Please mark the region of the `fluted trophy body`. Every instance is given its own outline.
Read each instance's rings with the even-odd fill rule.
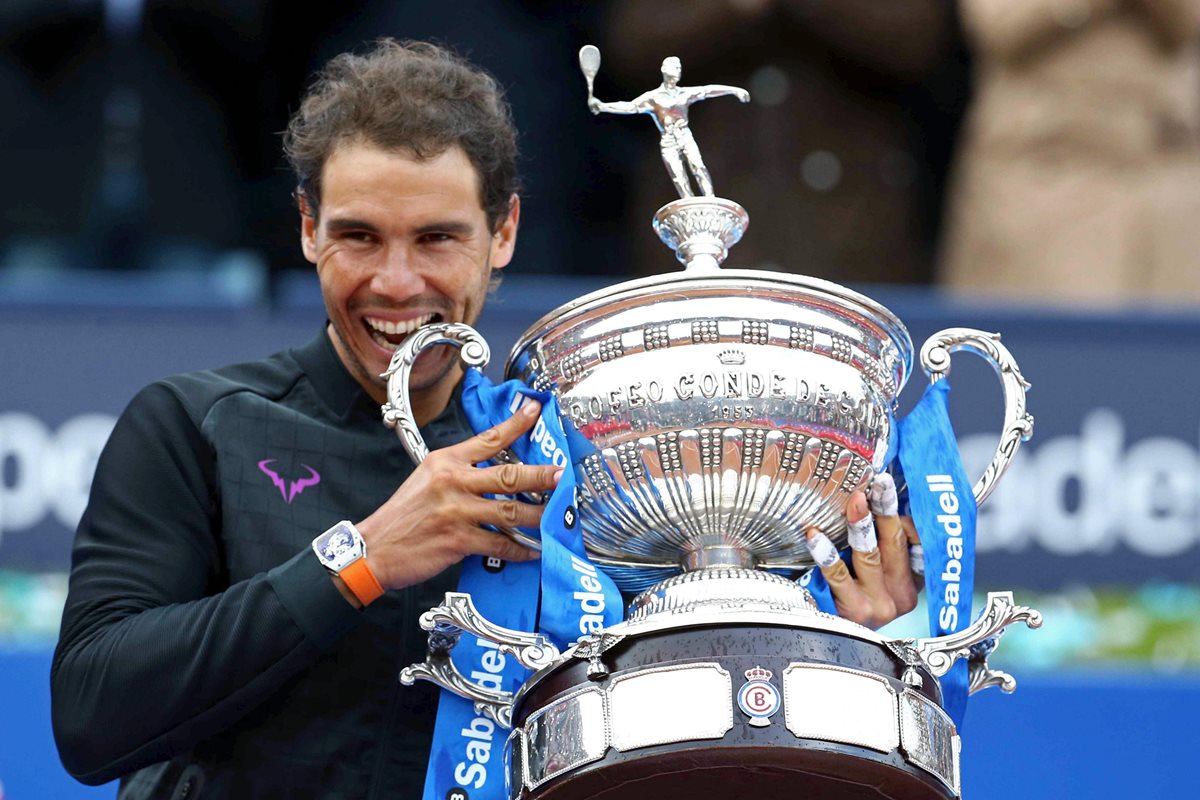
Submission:
[[[756,271],[726,270],[655,277],[621,284],[568,303],[534,324],[513,348],[507,374],[557,395],[565,426],[577,434],[572,441],[580,493],[580,519],[588,552],[627,565],[606,567],[624,589],[640,589],[682,569],[721,565],[802,569],[812,564],[802,530],[815,524],[837,539],[844,536],[846,500],[882,467],[894,437],[896,399],[911,370],[913,345],[902,323],[882,306],[842,287],[816,279]]]

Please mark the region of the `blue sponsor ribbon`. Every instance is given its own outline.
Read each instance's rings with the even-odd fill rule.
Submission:
[[[519,630],[536,630],[548,636],[560,649],[600,627],[611,627],[623,619],[623,601],[613,581],[589,561],[583,543],[576,502],[576,480],[572,447],[578,449],[580,437],[569,438],[562,426],[556,398],[551,393],[534,391],[516,380],[494,386],[478,369],[466,371],[462,396],[463,408],[474,431],[483,432],[511,416],[527,396],[542,403],[541,415],[530,434],[520,437],[510,448],[524,464],[563,466],[563,475],[545,505],[539,531],[524,531],[541,542],[541,561],[505,564],[498,570],[479,557],[465,560],[459,590],[470,593],[478,609],[493,623]],[[504,743],[507,732],[493,731],[486,757],[479,729],[488,728],[491,721],[474,714],[473,703],[443,690],[440,699],[423,799],[432,800],[460,797],[476,800],[502,800],[506,797]],[[451,655],[460,672],[508,691],[515,691],[529,674],[510,657],[497,663],[498,651],[466,633]]]
[[[975,534],[976,508],[972,488],[964,470],[948,412],[947,399],[950,388],[946,379],[928,386],[916,407],[898,423],[898,459],[907,483],[907,502],[924,550],[925,585],[931,636],[939,636],[959,631],[970,623],[975,561]],[[959,660],[941,680],[944,707],[961,731],[965,714],[968,684],[967,663]],[[819,569],[811,569],[798,582],[810,591],[822,612],[838,613],[828,584]],[[849,564],[851,555],[848,549],[841,554]]]
[[[468,370],[464,383],[463,404],[469,420],[476,431],[483,431],[505,420],[519,407],[523,397],[534,398],[542,404],[541,415],[530,434],[519,438],[511,447],[518,459],[527,464],[560,466],[565,470],[544,508],[539,532],[541,543],[541,608],[537,630],[548,635],[560,648],[601,627],[611,627],[623,620],[623,600],[611,578],[591,564],[584,547],[576,502],[576,478],[574,466],[581,454],[575,453],[562,426],[557,399],[551,393],[534,391],[515,379],[495,386],[479,370]]]
[[[422,800],[446,800],[450,798],[470,798],[474,800],[505,800],[507,772],[504,755],[508,732],[483,715],[476,713],[473,701],[443,690],[440,694]],[[473,556],[464,560],[458,586],[459,591],[470,593],[477,609],[492,622],[518,630],[533,630],[540,573],[537,562],[500,562]],[[493,644],[464,631],[450,658],[458,670],[473,681],[489,688],[515,692],[530,674],[512,656],[499,653]]]
[[[976,506],[971,486],[964,469],[948,413],[947,402],[950,387],[945,379],[927,386],[920,402],[899,424],[899,459],[906,478],[910,510],[924,549],[925,583],[931,634],[936,636],[956,632],[970,625],[975,562],[975,542]],[[959,660],[941,680],[944,707],[961,731],[966,708],[968,681],[966,660]]]

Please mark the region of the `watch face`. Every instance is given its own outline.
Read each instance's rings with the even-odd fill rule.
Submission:
[[[358,558],[365,554],[365,549],[359,537],[343,523],[335,526],[315,540],[313,546],[324,565],[335,572],[340,571]]]
[[[345,554],[353,550],[355,544],[354,540],[349,533],[343,530],[338,530],[326,540],[322,549],[326,559],[332,561],[337,560]]]

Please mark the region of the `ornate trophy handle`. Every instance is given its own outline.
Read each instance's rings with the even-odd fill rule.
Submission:
[[[1026,390],[1031,386],[1023,377],[1016,362],[1009,351],[1000,342],[1000,334],[965,328],[949,328],[936,333],[925,342],[920,351],[920,362],[933,384],[949,375],[952,353],[962,350],[967,350],[983,358],[995,369],[1002,383],[1005,408],[1004,426],[996,453],[984,473],[974,485],[973,492],[977,505],[982,504],[991,493],[1011,462],[1020,444],[1029,439],[1033,431],[1033,418],[1026,410]]]
[[[439,323],[422,327],[409,336],[395,351],[388,368],[381,376],[387,379],[387,402],[382,408],[384,424],[395,430],[405,449],[416,464],[420,464],[428,456],[429,452],[413,416],[409,390],[409,380],[414,362],[425,349],[440,344],[449,344],[458,348],[460,357],[466,365],[482,369],[490,361],[490,348],[481,335],[470,326],[460,323]]]
[[[997,686],[1004,692],[1010,694],[1016,690],[1017,680],[1010,674],[1004,671],[991,669],[986,660],[998,645],[1002,633],[998,633],[971,647],[968,659],[968,695],[972,694],[992,686]]]
[[[460,323],[439,323],[422,327],[411,335],[397,348],[383,377],[387,379],[387,403],[381,407],[384,424],[395,430],[406,451],[417,465],[430,455],[413,415],[409,391],[409,380],[414,362],[424,350],[437,345],[446,344],[458,347],[460,357],[467,366],[482,369],[490,359],[490,348],[482,336],[470,326]],[[495,526],[497,530],[529,548],[540,551],[541,542],[515,528]],[[516,462],[516,458],[506,451],[498,455],[496,460],[507,463]]]
[[[450,655],[464,630],[496,644],[498,652],[512,655],[524,668],[538,670],[554,662],[559,656],[559,650],[543,635],[513,630],[496,625],[482,616],[474,606],[470,594],[448,591],[442,603],[420,616],[421,628],[430,632],[426,661],[402,669],[399,678],[403,685],[412,685],[417,679],[429,681],[462,697],[475,701],[475,712],[487,716],[505,728],[511,728],[513,693],[489,688],[470,681],[453,664]]]
[[[890,648],[911,665],[919,659],[936,678],[945,675],[958,659],[967,657],[969,665],[969,693],[973,693],[996,684],[1009,694],[1016,689],[1016,681],[1010,674],[989,668],[987,659],[1007,627],[1013,623],[1023,621],[1030,628],[1039,628],[1043,620],[1041,613],[1029,607],[1015,605],[1012,592],[993,592],[988,594],[986,605],[979,617],[969,626],[961,631],[941,637],[901,640],[888,643]]]

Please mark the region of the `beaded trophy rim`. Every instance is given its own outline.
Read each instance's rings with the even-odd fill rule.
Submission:
[[[567,302],[546,313],[526,329],[511,349],[505,367],[505,376],[512,377],[520,355],[532,345],[554,331],[618,303],[626,305],[631,301],[642,301],[647,304],[669,296],[675,298],[680,290],[734,288],[740,291],[755,289],[795,291],[797,305],[806,305],[813,299],[832,301],[873,322],[900,350],[905,382],[911,375],[915,350],[910,334],[900,318],[884,306],[868,297],[836,283],[808,276],[749,269],[722,269],[716,272],[694,273],[674,273],[644,277],[606,287]],[[896,387],[897,396],[903,388],[902,383]]]

